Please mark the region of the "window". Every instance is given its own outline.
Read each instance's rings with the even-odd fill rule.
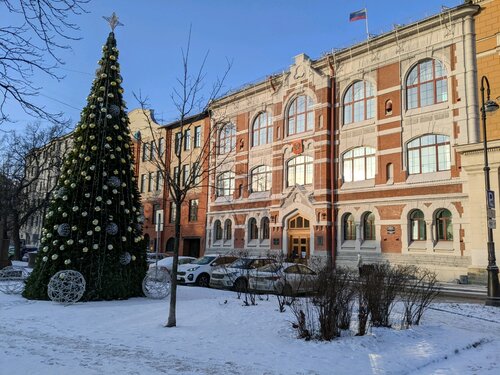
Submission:
[[[368,147],[359,147],[346,152],[343,156],[343,178],[344,182],[360,181],[374,178],[375,174],[375,149]]]
[[[170,205],[170,223],[174,223],[176,219],[176,204],[175,202],[171,202]]]
[[[230,171],[222,173],[218,176],[217,183],[217,196],[232,196],[234,192],[235,187],[234,172]]]
[[[252,146],[257,146],[267,144],[272,142],[273,138],[273,133],[272,118],[265,112],[261,112],[253,122],[253,129]]]
[[[373,118],[375,114],[375,103],[373,86],[370,82],[364,81],[358,81],[351,85],[347,90],[344,97],[344,124],[348,124],[362,121]]]
[[[148,192],[151,192],[153,187],[153,174],[154,173],[150,172],[148,174]]]
[[[363,238],[365,241],[368,240],[375,240],[375,216],[372,212],[368,212],[364,214],[363,219]]]
[[[257,222],[255,218],[250,218],[249,223],[248,221],[249,240],[254,240],[258,239],[258,231]]]
[[[409,174],[415,174],[428,173],[440,171],[450,170],[451,161],[450,158],[450,146],[449,137],[441,135],[436,135],[433,134],[420,137],[408,143],[408,170]]]
[[[264,217],[261,222],[261,227],[262,239],[265,240],[270,238],[270,234],[269,225],[270,223],[269,218],[265,217]]]
[[[181,149],[182,138],[182,134],[183,133],[179,132],[175,134],[175,153],[176,155],[180,155]]]
[[[436,215],[436,228],[437,234],[436,238],[440,241],[452,241],[453,237],[452,216],[450,211],[446,209],[441,209],[443,210],[438,211]]]
[[[194,129],[194,147],[197,148],[201,147],[201,126],[196,126]]]
[[[271,168],[267,166],[260,166],[253,169],[251,173],[251,192],[260,192],[269,191],[271,188],[272,175]]]
[[[161,171],[162,170],[157,170],[156,175],[156,191],[164,189],[163,188],[163,175]]]
[[[303,95],[294,99],[290,106],[288,110],[288,135],[300,133],[314,129],[314,111],[312,108],[314,104],[313,100],[309,96]]]
[[[407,109],[419,108],[447,101],[448,100],[447,89],[447,84],[446,69],[440,61],[434,59],[430,59],[421,62],[414,67],[410,72],[406,81],[407,99]]]
[[[191,141],[190,130],[188,129],[184,131],[184,150],[186,151],[190,150],[191,146]]]
[[[149,149],[150,153],[149,161],[150,160],[154,160],[155,156],[155,144],[154,140],[152,141],[151,141]]]
[[[287,165],[287,186],[301,185],[312,184],[313,174],[313,158],[308,156],[297,156],[289,161]]]
[[[356,227],[354,219],[354,217],[352,214],[348,213],[349,214],[344,215],[343,224],[343,230],[344,240],[348,241],[349,240],[356,240]]]
[[[143,143],[142,150],[142,162],[147,161],[148,153],[148,145],[147,143]]]
[[[158,142],[158,154],[160,157],[164,155],[165,147],[165,140],[164,138],[160,138]]]
[[[219,154],[225,154],[230,152],[235,149],[236,139],[236,130],[235,126],[231,123],[224,126],[220,132],[219,145]]]
[[[182,178],[182,182],[183,186],[186,186],[190,181],[189,165],[185,164],[187,165],[183,165]]]
[[[193,222],[198,220],[198,206],[199,202],[198,199],[194,199],[189,201],[189,221]]]
[[[158,220],[158,211],[160,210],[160,206],[159,204],[155,204],[153,205],[152,218],[152,222],[153,224],[157,224]]]
[[[193,164],[193,169],[192,174],[194,177],[194,184],[197,185],[200,183],[200,180],[202,172],[199,166],[199,164],[200,163],[196,162],[194,163]]]
[[[146,175],[147,174],[141,174],[141,180],[140,191],[141,193],[145,191]]]
[[[231,240],[232,238],[232,223],[230,219],[226,219],[224,226],[224,240]]]
[[[410,241],[421,241],[426,240],[426,225],[423,212],[420,210],[413,210],[410,215]]]
[[[216,220],[214,224],[214,237],[215,241],[222,240],[223,233],[222,232],[222,228],[220,220]]]
[[[174,166],[173,173],[173,180],[174,184],[178,185],[179,172],[179,168],[177,165],[175,168]]]
[[[309,228],[310,226],[310,222],[309,220],[304,218],[301,216],[297,216],[289,221],[289,228],[292,229],[296,229]]]

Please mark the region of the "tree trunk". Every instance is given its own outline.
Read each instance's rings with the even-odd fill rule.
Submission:
[[[166,327],[176,327],[176,312],[177,290],[177,276],[178,262],[179,250],[181,227],[180,222],[181,206],[182,202],[176,202],[176,206],[175,211],[176,211],[175,226],[174,249],[174,256],[172,268],[171,288],[170,301],[169,311],[169,315]]]
[[[15,251],[14,259],[17,260],[21,260],[21,248],[20,231],[19,218],[19,214],[17,210],[16,209],[13,213],[13,223],[11,236],[13,243]]]

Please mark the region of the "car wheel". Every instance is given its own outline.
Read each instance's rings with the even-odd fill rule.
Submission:
[[[236,280],[234,284],[234,290],[241,293],[242,292],[246,292],[248,288],[248,284],[247,280],[243,278],[240,278]]]
[[[197,279],[196,283],[197,283],[198,286],[205,287],[209,287],[210,276],[207,274],[201,274]]]
[[[288,284],[287,284],[283,286],[282,291],[282,295],[285,296],[292,296],[293,294],[292,287]]]

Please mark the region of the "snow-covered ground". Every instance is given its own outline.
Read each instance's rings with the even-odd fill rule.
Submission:
[[[49,302],[26,300],[19,296],[0,294],[0,374],[69,374],[73,375],[98,374],[473,374],[500,374],[500,309],[468,304],[434,304],[424,317],[422,325],[408,330],[386,329],[372,329],[368,335],[363,337],[348,335],[332,342],[307,342],[297,339],[291,325],[292,317],[290,312],[278,313],[275,297],[259,302],[257,306],[244,307],[234,293],[194,287],[179,287],[177,328],[163,328],[168,312],[168,302],[138,298],[125,301],[81,303],[74,305],[64,306]]]

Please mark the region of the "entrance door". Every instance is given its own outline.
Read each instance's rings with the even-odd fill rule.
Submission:
[[[183,250],[183,255],[187,256],[191,256],[197,258],[200,256],[200,240],[199,238],[197,239],[184,239]]]
[[[288,226],[289,242],[288,256],[293,259],[305,259],[309,258],[310,252],[310,224],[309,220],[302,217],[303,216],[298,215],[291,219]]]

